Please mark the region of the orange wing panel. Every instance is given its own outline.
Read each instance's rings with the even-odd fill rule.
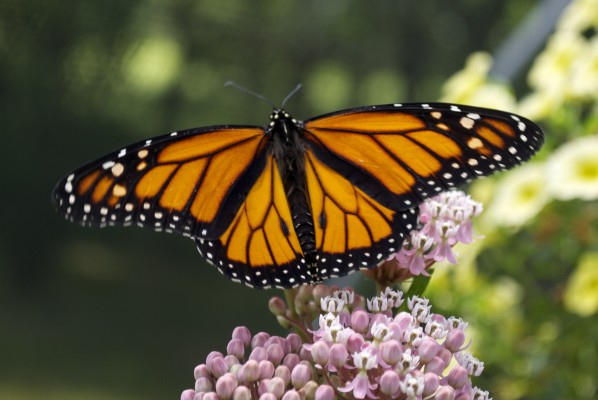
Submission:
[[[278,168],[272,157],[269,156],[265,169],[252,188],[229,228],[219,239],[227,261],[245,264],[252,268],[275,267],[291,263],[302,256],[299,240],[292,229],[293,225],[290,210]],[[282,229],[283,222],[289,228],[288,236]]]
[[[306,176],[309,196],[315,221],[316,247],[321,252],[331,254],[340,254],[358,249],[367,249],[393,233],[393,221],[395,212],[379,204],[361,190],[353,185],[344,177],[320,161],[312,152],[308,151],[306,155]],[[319,221],[325,221],[324,226]]]
[[[355,113],[341,114],[314,120],[309,122],[309,128],[318,128],[343,131],[378,132],[380,133],[387,132],[418,130],[425,128],[425,123],[420,119],[414,116],[405,113],[365,112],[357,112]]]

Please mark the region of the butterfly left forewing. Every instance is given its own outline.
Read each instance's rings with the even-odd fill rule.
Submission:
[[[231,127],[222,126],[187,130],[133,144],[78,169],[59,182],[53,192],[53,201],[58,209],[67,219],[87,225],[127,225],[134,224],[160,231],[176,232],[187,236],[218,237],[227,227],[245,195],[263,168],[264,153],[264,130],[256,127]]]

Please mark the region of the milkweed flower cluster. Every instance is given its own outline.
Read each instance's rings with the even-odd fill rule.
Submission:
[[[435,262],[448,261],[453,264],[457,262],[453,248],[458,243],[470,243],[474,241],[474,236],[472,226],[472,218],[479,216],[483,209],[482,204],[473,200],[470,196],[461,191],[454,190],[445,192],[424,201],[419,207],[418,228],[412,231],[400,250],[390,261],[371,271],[364,271],[364,273],[386,286],[403,281],[410,277],[420,275],[429,276],[427,271]]]
[[[339,290],[320,298],[320,312],[317,329],[303,331],[304,339],[294,332],[283,338],[262,332],[252,336],[247,328],[239,327],[234,330],[225,354],[218,352],[211,352],[204,363],[195,368],[196,388],[184,390],[180,400],[254,399],[267,400],[332,400],[337,398],[354,399],[489,399],[488,393],[472,386],[471,377],[480,375],[485,365],[466,352],[466,333],[467,323],[460,319],[432,313],[428,299],[415,296],[408,299],[404,307],[403,292],[387,289],[378,296],[367,300],[367,308],[355,306],[355,294],[349,290]],[[398,311],[402,305],[405,311]]]

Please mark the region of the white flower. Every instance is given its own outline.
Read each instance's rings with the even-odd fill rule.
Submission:
[[[462,103],[470,104],[482,107],[493,108],[508,111],[517,111],[517,106],[516,99],[507,85],[495,82],[486,82],[469,94],[467,98],[462,99]]]
[[[598,9],[595,0],[576,0],[567,6],[563,12],[557,26],[558,30],[567,30],[581,32],[593,26],[598,25]]]
[[[454,355],[459,364],[464,367],[467,371],[469,375],[478,376],[481,374],[484,369],[484,363],[471,355],[472,354],[459,352]]]
[[[357,352],[352,355],[355,366],[359,369],[364,370],[368,370],[377,367],[377,356],[373,354],[369,348],[367,348],[357,353]]]
[[[392,332],[385,323],[377,323],[377,322],[372,326],[371,331],[372,336],[376,342],[382,342],[387,341],[392,338],[393,334]]]
[[[564,294],[564,305],[567,310],[583,317],[587,317],[594,314],[598,311],[598,252],[592,252],[584,255],[567,283]]]
[[[548,160],[547,165],[548,188],[550,193],[556,198],[564,200],[578,198],[586,200],[590,200],[598,198],[598,135],[577,138],[563,145],[553,153],[552,157]]]
[[[589,41],[585,52],[575,65],[569,88],[570,93],[574,97],[590,98],[598,96],[598,38],[595,37]],[[598,9],[598,4],[596,4],[596,8]]]
[[[557,31],[549,40],[546,48],[535,60],[530,70],[528,77],[529,84],[534,88],[541,91],[548,90],[549,92],[555,90],[565,93],[568,92],[568,85],[573,71],[573,67],[584,54],[587,49],[587,42],[581,35],[575,32],[567,31]]]
[[[487,76],[493,62],[492,58],[488,53],[482,52],[477,52],[470,55],[467,60],[464,68],[456,73],[448,79],[443,88],[443,96],[440,101],[449,102],[462,103],[466,102],[475,91],[486,82]]]
[[[532,119],[543,119],[548,117],[560,107],[564,100],[564,93],[556,88],[550,88],[534,92],[531,93],[521,99],[519,105],[517,112],[518,113]]]
[[[536,163],[529,163],[514,170],[510,173],[497,185],[493,202],[488,206],[486,214],[487,218],[494,224],[502,226],[510,226],[514,227],[522,225],[537,214],[543,207],[548,200],[548,196],[545,187],[545,165]]]
[[[399,381],[399,384],[402,392],[406,394],[408,399],[414,399],[421,398],[425,385],[424,374],[416,374],[418,375],[407,374],[403,380]]]
[[[344,301],[337,297],[327,296],[320,299],[320,307],[323,312],[333,313],[337,313],[342,311],[345,305]]]

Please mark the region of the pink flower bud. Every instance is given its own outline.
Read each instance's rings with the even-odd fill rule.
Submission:
[[[313,361],[312,360],[311,351],[307,350],[305,347],[302,347],[299,352],[299,356],[301,360]]]
[[[273,363],[276,366],[280,364],[284,356],[284,351],[283,347],[279,344],[275,343],[269,345],[266,349],[267,355],[267,359]]]
[[[449,385],[456,389],[462,388],[469,380],[469,376],[466,369],[459,364],[451,369],[448,375],[448,381]]]
[[[436,392],[435,397],[436,400],[454,400],[455,396],[455,393],[453,388],[449,386],[440,386]]]
[[[259,379],[260,375],[259,363],[254,360],[248,360],[240,370],[241,377],[243,382],[253,383]]]
[[[439,346],[437,357],[441,358],[443,360],[444,364],[448,366],[450,363],[452,359],[452,353],[447,349],[445,347]]]
[[[277,400],[276,396],[274,394],[267,392],[260,395],[259,400]]]
[[[313,400],[334,400],[335,398],[335,394],[334,390],[331,386],[324,384],[325,385],[320,385],[316,390],[315,395],[315,399]]]
[[[328,286],[321,284],[319,284],[314,287],[312,292],[309,297],[311,297],[313,292],[313,297],[317,303],[320,303],[321,298],[328,296],[329,294],[333,292],[332,288],[326,287]]]
[[[235,356],[240,359],[241,358],[243,358],[245,351],[245,346],[242,340],[238,339],[232,339],[227,345],[227,354]]]
[[[349,354],[345,346],[339,343],[335,343],[330,347],[329,356],[330,363],[337,369],[340,369],[345,366],[346,362],[348,358]]]
[[[291,329],[293,326],[291,322],[287,316],[282,316],[278,315],[280,316],[276,316],[276,320],[280,326],[284,328],[285,329]]]
[[[213,359],[218,357],[223,358],[224,356],[223,354],[217,351],[213,351],[209,353],[206,358],[206,364],[209,368],[210,363]]]
[[[219,400],[218,397],[218,395],[214,392],[208,392],[207,394],[206,392],[202,398],[202,400]]]
[[[254,347],[249,357],[250,360],[255,360],[259,362],[259,361],[266,360],[268,355],[267,354],[266,349],[262,347]]]
[[[268,333],[264,332],[258,332],[251,340],[251,345],[252,349],[256,348],[257,347],[263,347],[266,342],[269,338],[270,336]]]
[[[233,394],[233,400],[251,400],[252,398],[251,392],[249,388],[245,386],[238,386],[235,390]]]
[[[285,391],[285,385],[284,381],[280,378],[274,377],[268,381],[267,387],[267,391],[270,393],[274,394],[277,399],[280,399],[283,395]]]
[[[299,287],[297,295],[296,300],[300,300],[301,302],[305,302],[310,300],[313,296],[314,287],[310,285],[303,285]],[[328,288],[327,287],[323,288],[319,285],[317,285],[316,288],[321,291],[323,289],[323,295],[319,295],[317,300],[319,303],[319,298],[326,296],[328,292]]]
[[[291,375],[291,380],[292,384],[295,389],[301,389],[311,378],[311,372],[310,368],[303,364],[299,364],[292,370]]]
[[[447,319],[441,314],[433,313],[430,316],[430,320],[434,321],[446,326]]]
[[[293,370],[296,365],[299,364],[300,360],[299,356],[296,354],[293,353],[286,355],[283,360],[282,364],[286,366],[289,370]]]
[[[432,360],[425,365],[424,372],[428,373],[433,373],[439,375],[441,375],[443,371],[446,367],[446,363],[440,358],[435,356]]]
[[[367,312],[361,309],[354,311],[351,315],[351,328],[355,331],[359,333],[365,333],[368,331],[369,321],[369,317]]]
[[[398,326],[401,330],[403,332],[414,325],[415,321],[414,317],[410,314],[406,312],[403,311],[401,312],[395,316],[394,321]]]
[[[268,303],[269,310],[276,316],[280,316],[284,315],[287,309],[286,304],[282,298],[276,296],[271,298]]]
[[[210,360],[211,361],[207,363],[208,368],[210,372],[214,377],[218,378],[222,376],[227,372],[228,372],[228,366],[225,361],[223,357],[219,356],[221,357],[215,357]]]
[[[464,332],[460,329],[456,328],[449,331],[445,340],[444,345],[450,352],[454,353],[461,350],[466,338]]]
[[[298,353],[301,348],[303,344],[301,338],[298,334],[294,333],[290,333],[286,338],[287,341],[290,345],[290,352],[294,353]]]
[[[199,379],[200,377],[204,377],[209,378],[210,376],[209,370],[205,364],[201,364],[197,366],[196,366],[194,370],[194,377],[195,379]]]
[[[382,324],[386,326],[389,322],[389,319],[386,314],[382,313],[379,313],[372,315],[370,322],[370,327],[372,327],[377,324]]]
[[[198,394],[197,392],[193,398],[193,400],[203,400],[203,398],[205,394],[205,392],[198,392]]]
[[[420,361],[425,364],[431,361],[435,357],[436,357],[440,349],[440,345],[434,339],[427,337],[422,340],[418,349],[418,354],[420,357]]]
[[[277,344],[283,347],[284,350],[284,345],[285,339],[279,336],[270,336],[263,346],[264,348],[268,348],[271,344]]]
[[[259,362],[260,375],[260,379],[268,379],[273,377],[274,373],[274,366],[271,361],[265,360],[263,360]]]
[[[462,390],[456,394],[455,400],[471,400],[470,390]]]
[[[397,392],[399,388],[400,378],[398,374],[393,370],[386,370],[380,378],[379,385],[380,383],[380,391],[384,394],[388,396],[393,396]]]
[[[296,390],[293,389],[288,391],[283,395],[282,400],[300,400],[301,398],[299,394]]]
[[[275,370],[274,376],[280,378],[284,381],[286,387],[290,382],[291,380],[291,371],[287,366],[283,365],[279,365]]]
[[[257,389],[259,395],[261,395],[268,392],[268,385],[269,379],[263,379],[259,381]]]
[[[198,392],[209,392],[213,390],[213,386],[211,381],[207,378],[202,377],[198,379],[197,379],[195,383],[195,391]]]
[[[243,326],[239,326],[234,329],[232,335],[232,339],[238,339],[242,341],[245,346],[249,345],[251,341],[251,334],[248,328]]]
[[[392,339],[384,342],[380,345],[380,356],[386,364],[393,365],[400,361],[402,353],[402,348],[401,344],[396,340]]]
[[[352,354],[361,351],[361,348],[365,341],[362,335],[357,333],[352,333],[347,340],[347,342],[346,346],[349,353]]]
[[[235,380],[231,374],[225,374],[217,380],[216,385],[216,392],[220,400],[221,399],[227,399],[231,398],[237,386],[236,378]]]
[[[315,397],[315,393],[318,387],[317,383],[313,381],[308,381],[299,391],[301,397],[304,398],[308,399],[312,399]]]
[[[430,396],[435,393],[439,385],[439,378],[437,374],[431,373],[425,373],[424,376],[424,389],[422,394],[424,399]]]
[[[251,348],[254,349],[257,347],[264,347],[264,346],[270,337],[269,333],[263,332],[258,332],[251,340]]]
[[[230,370],[235,365],[239,365],[240,363],[237,357],[230,355],[228,355],[224,357],[224,360],[227,366],[227,370]]]
[[[404,331],[400,328],[399,324],[392,320],[393,321],[388,324],[388,328],[391,334],[391,339],[398,340],[396,341],[401,341]]]
[[[321,340],[314,343],[311,348],[311,353],[314,363],[324,366],[327,365],[329,357],[329,349],[327,344],[322,340]]]
[[[181,396],[180,400],[193,400],[194,397],[196,393],[195,390],[191,389],[186,389],[188,390],[184,390],[181,394]]]

